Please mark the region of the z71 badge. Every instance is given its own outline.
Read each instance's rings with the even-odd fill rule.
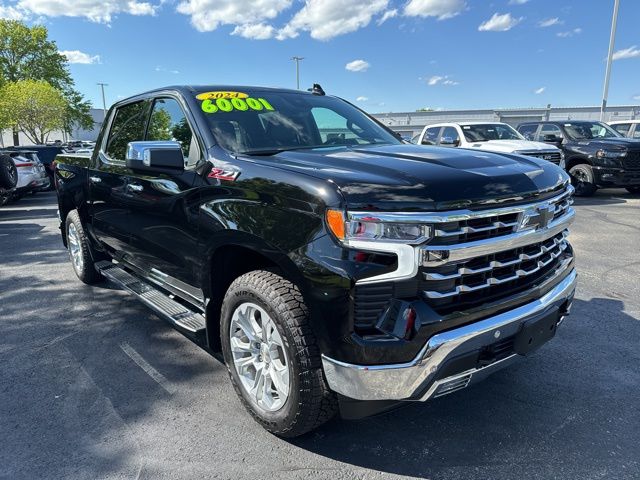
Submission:
[[[213,167],[210,172],[207,176],[209,178],[214,178],[220,180],[235,181],[241,173],[239,171],[231,170],[225,170],[217,167]]]

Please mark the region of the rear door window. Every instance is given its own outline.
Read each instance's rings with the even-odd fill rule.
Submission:
[[[630,131],[631,125],[630,123],[626,123],[622,124],[618,124],[612,125],[610,126],[619,133],[624,136],[628,136]]]

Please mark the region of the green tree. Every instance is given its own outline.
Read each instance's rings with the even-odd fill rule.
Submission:
[[[13,83],[25,80],[43,80],[61,92],[67,105],[64,122],[61,128],[70,133],[75,125],[87,129],[92,127],[94,122],[89,112],[91,105],[88,101],[84,100],[81,94],[74,89],[74,83],[69,72],[66,58],[58,52],[56,43],[48,39],[48,32],[46,27],[37,25],[29,27],[18,21],[0,19],[0,86],[4,83]],[[17,143],[17,132],[14,132],[14,143]]]
[[[50,133],[63,128],[68,105],[65,98],[60,91],[44,81],[27,80],[10,83],[6,83],[0,90],[0,110],[2,114],[0,121],[15,130],[22,131],[34,144],[44,144],[47,140]]]

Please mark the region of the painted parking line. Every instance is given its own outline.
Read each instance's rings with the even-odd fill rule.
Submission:
[[[166,391],[170,394],[176,393],[176,387],[159,372],[153,367],[132,347],[128,343],[124,342],[119,346],[127,356],[143,370]]]

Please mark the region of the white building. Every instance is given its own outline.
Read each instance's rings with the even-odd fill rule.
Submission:
[[[457,110],[425,111],[390,113],[377,113],[372,115],[385,125],[407,137],[411,137],[420,133],[425,126],[432,124],[446,122],[485,121],[497,121],[507,123],[515,127],[520,123],[531,121],[552,120],[585,120],[598,121],[600,117],[600,106],[574,107],[550,107],[544,108],[526,108],[471,110]],[[640,119],[640,105],[608,106],[604,118],[604,122],[619,120]]]

